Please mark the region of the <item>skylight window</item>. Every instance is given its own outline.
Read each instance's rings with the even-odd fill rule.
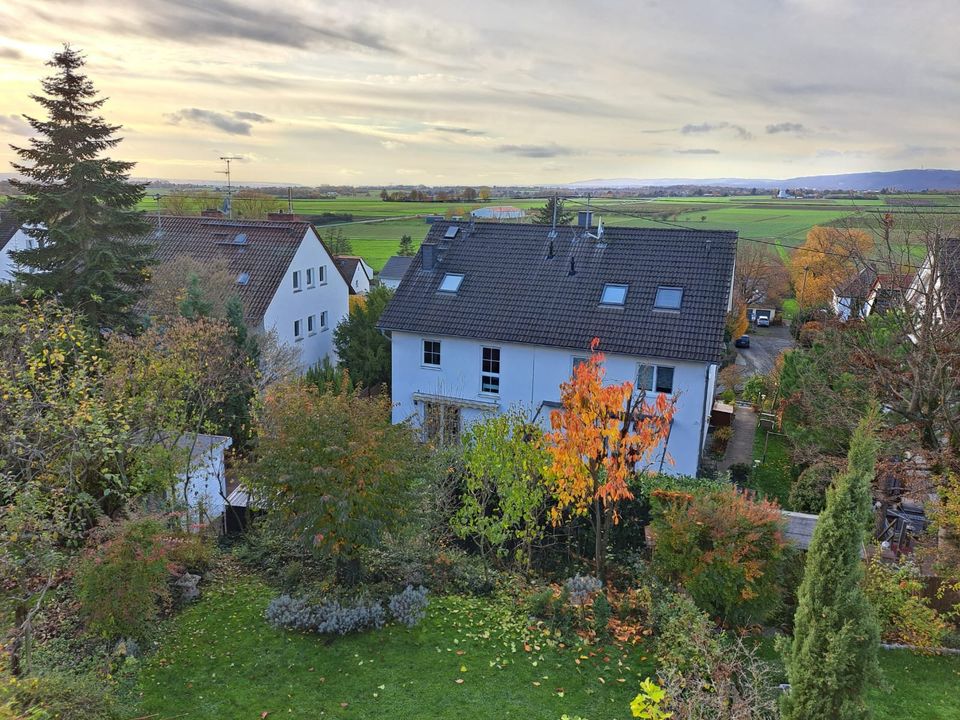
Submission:
[[[440,284],[439,289],[440,292],[456,293],[458,290],[465,275],[446,273],[444,276]]]
[[[249,273],[243,272],[238,275],[236,280],[237,284],[245,286],[249,283],[250,278]]]
[[[606,305],[624,305],[628,289],[628,285],[616,284],[604,284],[600,303]]]
[[[683,294],[683,289],[676,287],[668,287],[660,286],[657,290],[654,307],[659,309],[680,310]]]
[[[240,233],[234,237],[233,243],[237,245],[243,245],[247,243],[247,235],[244,233]]]
[[[458,226],[448,226],[445,232],[444,238],[451,239],[457,236],[459,228]]]

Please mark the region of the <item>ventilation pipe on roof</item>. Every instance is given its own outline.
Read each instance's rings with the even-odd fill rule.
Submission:
[[[555,254],[554,246],[554,242],[551,240],[549,243],[548,250],[547,259],[551,259],[554,258]]]
[[[570,266],[568,274],[568,276],[572,276],[576,275],[575,261],[573,257],[571,255],[570,262]]]

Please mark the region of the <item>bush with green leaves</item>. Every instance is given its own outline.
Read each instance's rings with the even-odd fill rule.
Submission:
[[[168,583],[173,567],[166,538],[167,531],[158,519],[147,517],[107,525],[92,534],[93,547],[86,553],[79,566],[76,577],[77,593],[82,613],[91,631],[107,638],[130,637],[138,639],[145,638],[164,605],[171,601]]]
[[[106,686],[94,676],[63,673],[48,673],[43,675],[18,678],[0,674],[0,717],[12,720],[119,720],[129,716],[116,702]]]
[[[790,488],[788,503],[789,508],[794,511],[815,514],[819,514],[824,509],[826,502],[826,491],[836,473],[836,468],[827,463],[816,463],[804,469],[799,475]]]
[[[928,651],[941,647],[950,627],[922,593],[924,588],[920,568],[910,560],[903,560],[890,566],[882,560],[878,550],[868,564],[864,579],[864,588],[880,624],[882,639],[890,642],[906,644]]]
[[[592,606],[593,622],[593,629],[598,640],[605,640],[608,636],[608,627],[612,614],[612,608],[606,596],[603,592],[599,592],[594,599]]]

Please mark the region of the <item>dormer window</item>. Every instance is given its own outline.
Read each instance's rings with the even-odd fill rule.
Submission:
[[[600,303],[603,305],[620,306],[624,305],[628,289],[628,285],[618,284],[608,284],[604,285],[602,292]]]
[[[465,275],[447,273],[444,276],[440,284],[439,289],[440,292],[452,293],[456,293],[458,290]]]
[[[683,294],[683,289],[678,287],[671,287],[659,286],[657,290],[654,306],[657,309],[680,310]]]

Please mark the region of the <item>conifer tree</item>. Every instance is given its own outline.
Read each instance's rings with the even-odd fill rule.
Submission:
[[[66,45],[49,63],[57,72],[41,82],[45,95],[31,95],[47,112],[47,119],[26,118],[36,134],[26,147],[12,147],[21,159],[12,166],[24,178],[10,181],[24,195],[14,201],[13,211],[35,242],[33,247],[10,253],[13,259],[22,269],[15,274],[27,295],[41,294],[55,297],[84,316],[91,327],[117,327],[131,324],[133,307],[143,292],[153,248],[142,240],[150,227],[136,207],[143,195],[145,186],[128,182],[133,163],[102,158],[102,153],[122,141],[115,134],[121,126],[109,125],[97,112],[106,99],[97,97],[93,84],[81,71],[86,61],[79,52]]]
[[[573,213],[569,211],[564,211],[564,199],[555,195],[549,198],[545,206],[534,211],[532,222],[535,224],[546,225],[550,225],[554,224],[554,208],[556,208],[556,225],[568,225],[573,219]]]
[[[861,556],[865,531],[872,515],[870,487],[875,471],[877,443],[870,431],[869,420],[863,420],[855,433],[849,449],[847,470],[838,476],[828,491],[826,509],[820,514],[807,555],[804,577],[799,591],[793,642],[782,650],[791,688],[784,698],[783,720],[808,720],[812,718],[830,718],[834,720],[858,720],[869,716],[864,697],[865,686],[878,676],[877,652],[880,636],[878,623],[862,587],[863,567]]]

